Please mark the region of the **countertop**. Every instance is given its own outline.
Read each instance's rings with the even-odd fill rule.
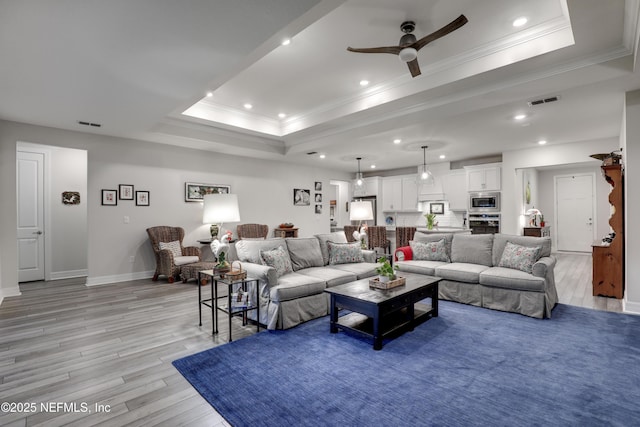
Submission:
[[[437,227],[429,231],[426,227],[417,227],[416,230],[425,233],[461,233],[468,232],[471,230],[467,228],[457,227]],[[390,226],[386,228],[388,232],[395,232],[396,226]]]

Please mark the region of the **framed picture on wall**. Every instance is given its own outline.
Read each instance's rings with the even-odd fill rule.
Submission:
[[[117,204],[117,190],[113,189],[103,189],[101,190],[102,194],[102,203],[100,203],[104,206],[116,206]]]
[[[293,202],[294,206],[310,206],[311,193],[309,189],[293,189]]]
[[[119,187],[119,199],[122,200],[134,200],[134,185],[120,184]]]
[[[137,191],[135,192],[136,196],[136,206],[150,206],[149,191]]]
[[[194,202],[203,201],[204,195],[209,194],[226,194],[230,193],[230,185],[225,185],[209,184],[193,183],[185,182],[185,202]]]
[[[444,203],[431,203],[430,206],[430,213],[433,214],[444,214]]]

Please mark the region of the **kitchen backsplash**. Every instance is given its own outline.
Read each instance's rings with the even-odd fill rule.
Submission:
[[[444,203],[444,213],[435,215],[439,227],[463,227],[467,226],[464,221],[466,214],[465,212],[449,210],[449,204],[446,202],[422,202],[422,212],[399,212],[395,214],[395,226],[413,226],[422,227],[426,226],[425,214],[430,212],[430,207],[431,203]]]

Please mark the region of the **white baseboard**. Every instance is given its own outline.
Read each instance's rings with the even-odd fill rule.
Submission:
[[[71,279],[69,278],[88,277],[88,269],[82,269],[80,270],[75,270],[55,272],[50,273],[50,280]]]
[[[152,278],[154,274],[155,270],[139,272],[132,273],[113,275],[108,276],[88,277],[86,286],[94,286],[103,285],[122,282],[134,280],[147,279]]]
[[[0,291],[0,304],[1,304],[4,298],[9,297],[18,296],[22,295],[19,286],[13,286],[11,287],[5,288],[1,288]]]
[[[623,308],[623,312],[626,313],[631,314],[640,315],[640,303],[636,302],[630,302],[625,299],[624,298],[622,302]]]

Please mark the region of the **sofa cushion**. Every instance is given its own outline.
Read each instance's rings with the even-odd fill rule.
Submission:
[[[352,273],[356,275],[357,279],[361,279],[374,276],[377,274],[375,269],[379,265],[376,263],[363,262],[359,263],[355,263],[332,265],[325,268],[335,269]]]
[[[551,237],[545,237],[520,236],[504,234],[495,234],[493,242],[493,265],[497,266],[499,263],[506,244],[508,242],[523,246],[541,246],[542,248],[539,257],[551,256]]]
[[[335,243],[329,240],[327,243],[329,258],[329,265],[355,263],[363,262],[364,260],[361,246],[359,242],[345,243]]]
[[[425,233],[418,231],[416,231],[413,238],[413,242],[431,242],[438,241],[444,238],[448,257],[451,258],[451,246],[454,234],[452,233]]]
[[[519,270],[502,267],[492,267],[480,273],[480,284],[484,286],[516,290],[540,292],[545,292],[545,279],[541,277],[537,277]]]
[[[400,271],[412,273],[423,274],[432,276],[436,275],[435,272],[436,268],[440,266],[450,264],[447,262],[437,261],[415,260],[409,261],[398,261],[394,264],[398,266],[398,270]]]
[[[309,276],[326,282],[327,287],[331,287],[357,280],[357,275],[352,272],[326,267],[312,267],[303,269],[297,271],[297,273]]]
[[[520,270],[531,274],[533,266],[538,259],[541,251],[541,246],[529,247],[514,244],[510,242],[507,242],[498,266],[503,267]]]
[[[492,263],[493,234],[468,235],[464,234],[455,234],[452,241],[451,256],[451,261],[457,263],[461,263],[478,264],[490,267]]]
[[[297,271],[301,269],[312,267],[323,267],[323,258],[318,239],[314,237],[308,238],[287,238],[286,241],[287,247],[292,264],[293,270]]]
[[[182,256],[182,249],[180,243],[180,241],[174,241],[170,242],[159,242],[159,249],[162,250],[166,249],[172,252],[173,256],[176,257]]]
[[[315,235],[319,242],[322,254],[323,260],[323,265],[327,265],[329,261],[329,257],[327,243],[329,241],[336,243],[347,243],[347,239],[344,231],[340,231],[331,233],[323,234],[319,234]]]
[[[413,259],[418,260],[435,261],[450,262],[450,258],[447,252],[446,244],[444,238],[437,241],[425,242],[409,241],[413,254]]]
[[[271,301],[278,302],[292,300],[309,296],[323,293],[327,283],[323,280],[316,279],[310,276],[294,272],[282,276],[278,278],[278,285],[274,286],[270,288],[270,297]]]
[[[249,240],[241,239],[234,244],[237,259],[242,262],[249,262],[257,264],[262,264],[262,260],[260,256],[260,250],[271,250],[281,246],[286,246],[285,240],[282,238],[275,238],[271,239]]]
[[[283,246],[279,246],[278,248],[271,250],[261,250],[260,255],[264,265],[267,265],[274,268],[278,277],[280,277],[286,274],[293,272],[291,261],[287,250]]]
[[[447,280],[475,284],[479,283],[479,277],[481,273],[491,267],[479,264],[464,263],[449,263],[435,268],[435,275]]]

